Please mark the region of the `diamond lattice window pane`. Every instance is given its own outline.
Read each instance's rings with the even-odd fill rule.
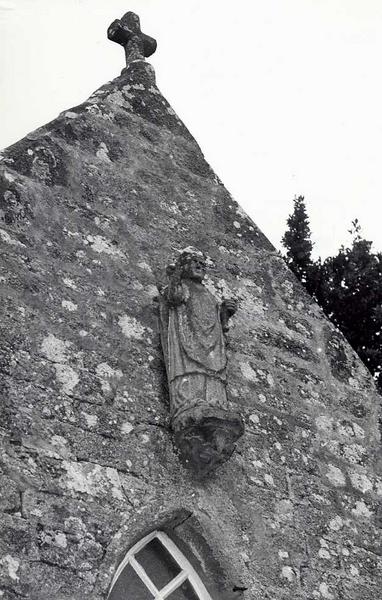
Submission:
[[[127,565],[122,572],[115,584],[107,600],[153,600],[153,596],[131,566]]]
[[[159,590],[162,588],[178,575],[181,569],[175,560],[167,550],[156,537],[152,541],[145,545],[143,549],[136,554],[135,558],[144,569],[151,580]]]
[[[168,600],[199,600],[192,586],[187,579],[183,584],[174,591],[168,598]]]

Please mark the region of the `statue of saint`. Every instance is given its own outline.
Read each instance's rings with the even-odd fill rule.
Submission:
[[[226,393],[226,373],[227,359],[225,345],[225,333],[228,329],[228,320],[237,311],[237,303],[234,299],[224,300],[221,305],[203,284],[206,271],[206,260],[202,252],[189,246],[182,251],[175,263],[167,266],[168,285],[160,290],[160,314],[162,343],[169,385],[170,397],[171,421],[177,442],[187,461],[191,462],[200,474],[206,474],[218,463],[227,459],[234,449],[234,443],[243,432],[243,425],[240,416],[229,411]]]

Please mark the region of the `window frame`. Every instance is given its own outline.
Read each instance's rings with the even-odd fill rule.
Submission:
[[[109,597],[119,577],[126,566],[130,565],[153,596],[153,600],[166,600],[182,583],[188,579],[194,591],[200,600],[213,600],[196,571],[189,561],[183,554],[172,540],[163,531],[155,530],[136,543],[127,553],[125,557],[118,567],[112,581],[108,596]],[[146,545],[155,538],[157,538],[177,563],[181,570],[179,574],[160,590],[158,590],[143,568],[135,558],[135,555]]]

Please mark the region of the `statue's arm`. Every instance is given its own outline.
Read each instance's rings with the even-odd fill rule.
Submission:
[[[181,304],[184,300],[184,292],[181,279],[181,271],[177,265],[170,265],[167,269],[167,274],[169,279],[169,283],[167,289],[167,300],[170,305],[177,305]]]
[[[224,299],[220,307],[220,318],[222,326],[223,332],[227,332],[229,328],[228,324],[229,320],[237,311],[238,306],[236,300],[232,298],[228,299]]]

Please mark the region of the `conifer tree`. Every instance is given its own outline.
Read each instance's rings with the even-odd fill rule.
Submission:
[[[316,296],[318,302],[332,321],[336,324],[374,376],[381,390],[382,387],[382,253],[373,253],[372,248],[372,243],[361,236],[361,230],[357,218],[352,224],[353,241],[349,248],[341,247],[337,255],[326,259],[323,263],[321,269],[321,285]]]
[[[288,265],[316,300],[329,318],[340,330],[374,376],[380,390],[382,391],[382,253],[373,253],[372,243],[362,237],[359,221],[355,219],[349,232],[353,235],[351,246],[346,248],[342,246],[336,255],[328,258],[322,262],[320,258],[316,261],[311,260],[312,243],[310,239],[311,234],[303,196],[294,199],[294,209],[287,221],[288,228],[281,241],[287,250],[285,259]]]
[[[288,217],[287,222],[288,227],[282,239],[282,243],[286,249],[286,261],[288,265],[300,280],[310,288],[309,283],[309,279],[310,271],[312,266],[311,253],[313,245],[311,241],[311,235],[308,216],[306,210],[304,196],[299,196],[294,198],[294,206],[292,214]]]

